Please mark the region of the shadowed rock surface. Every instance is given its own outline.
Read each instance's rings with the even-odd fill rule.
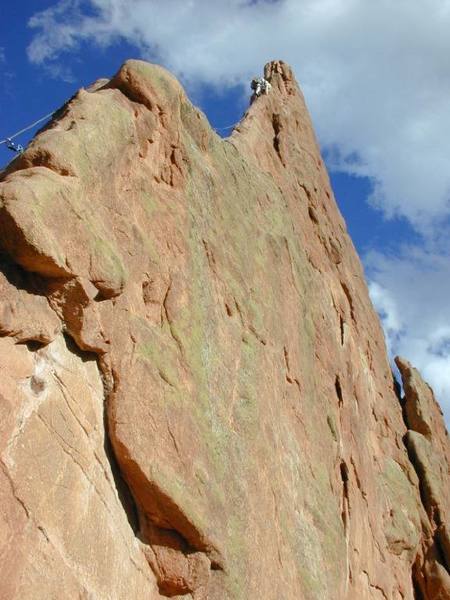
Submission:
[[[127,61],[114,78],[81,91],[60,110],[56,118],[2,174],[0,186],[0,468],[0,547],[2,567],[0,598],[15,600],[67,598],[117,600],[175,598],[191,600],[306,599],[442,600],[449,598],[449,443],[442,416],[430,390],[407,361],[398,360],[406,396],[401,399],[389,365],[380,324],[369,299],[361,265],[337,209],[305,104],[289,66],[279,61],[264,68],[273,92],[256,99],[231,136],[225,141],[214,133],[203,114],[190,103],[179,83],[164,69],[141,61]]]

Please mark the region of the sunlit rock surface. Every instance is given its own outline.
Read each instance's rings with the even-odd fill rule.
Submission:
[[[428,387],[406,361],[398,360],[406,396],[402,399],[390,369],[380,324],[368,296],[361,265],[338,212],[304,101],[289,67],[281,62],[269,63],[264,71],[273,91],[256,99],[231,136],[223,141],[211,128],[203,114],[190,103],[179,83],[167,71],[143,61],[128,61],[113,79],[79,92],[2,175],[0,186],[0,414],[0,546],[2,569],[0,597],[13,600],[75,599],[298,600],[440,600],[449,598],[449,442],[439,409]]]

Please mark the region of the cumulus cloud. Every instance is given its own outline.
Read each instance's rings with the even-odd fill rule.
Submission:
[[[292,64],[306,97],[322,146],[332,168],[372,179],[373,192],[369,200],[388,218],[404,216],[425,239],[427,250],[410,248],[395,259],[379,253],[367,257],[373,302],[380,311],[391,350],[404,355],[422,369],[444,404],[450,397],[450,344],[448,334],[450,311],[445,300],[449,297],[450,213],[450,38],[450,0],[376,0],[229,0],[221,2],[206,0],[61,0],[52,7],[35,15],[29,22],[35,33],[27,52],[32,63],[59,66],[62,55],[88,42],[105,47],[121,39],[137,47],[142,57],[162,63],[182,79],[189,91],[202,84],[221,89],[247,82],[270,59],[280,58]]]
[[[366,257],[366,264],[371,280],[369,288],[372,300],[381,317],[391,356],[397,354],[408,358],[433,388],[446,415],[446,420],[450,425],[450,313],[448,305],[450,294],[450,256],[415,247],[404,247],[400,255],[395,257],[389,257],[374,251]]]

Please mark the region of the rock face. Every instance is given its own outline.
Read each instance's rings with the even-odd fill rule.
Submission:
[[[264,69],[273,91],[256,99],[231,136],[224,141],[213,132],[203,114],[190,103],[178,82],[162,68],[139,61],[128,61],[113,79],[79,92],[2,175],[0,186],[0,365],[0,499],[1,599],[61,599],[148,600],[170,597],[200,600],[333,600],[348,599],[425,600],[450,598],[449,485],[449,441],[431,391],[406,361],[398,360],[406,396],[401,398],[390,369],[379,321],[370,302],[361,266],[336,206],[305,104],[289,66],[273,61]]]

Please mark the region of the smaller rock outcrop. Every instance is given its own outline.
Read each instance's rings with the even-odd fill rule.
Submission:
[[[415,585],[422,595],[417,594],[419,598],[442,600],[450,598],[450,534],[449,530],[450,520],[450,479],[449,475],[450,455],[450,446],[442,412],[434,397],[432,390],[423,380],[417,370],[405,359],[397,357],[396,362],[402,377],[405,394],[403,400],[404,419],[408,430],[404,438],[410,459],[419,478],[420,496],[428,518],[422,521],[423,531],[422,544],[414,565],[413,576]]]

